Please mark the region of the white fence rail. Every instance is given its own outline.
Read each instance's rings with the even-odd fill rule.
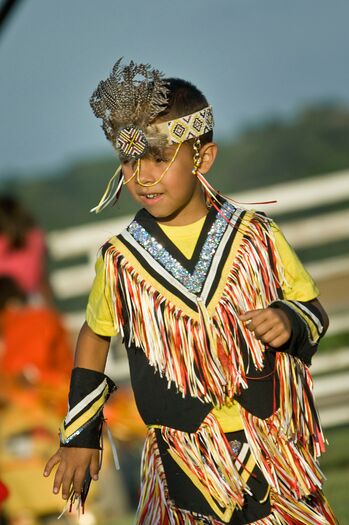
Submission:
[[[324,427],[329,427],[347,423],[349,422],[349,348],[343,348],[330,353],[320,354],[314,356],[313,363],[311,370],[314,377],[314,391],[319,409],[321,421]]]
[[[349,170],[345,170],[313,177],[275,185],[240,193],[234,197],[241,202],[249,202],[268,201],[274,199],[278,202],[271,205],[258,205],[258,209],[262,209],[267,212],[273,215],[296,211],[304,209],[311,209],[321,206],[335,203],[349,199]]]

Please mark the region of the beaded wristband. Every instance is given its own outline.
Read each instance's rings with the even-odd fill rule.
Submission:
[[[60,442],[62,447],[78,447],[100,449],[100,439],[104,419],[103,412],[103,407],[112,392],[116,390],[117,388],[113,381],[103,373],[88,369],[78,367],[73,369],[71,379],[68,405],[69,409],[65,418],[60,427]]]
[[[299,357],[306,365],[310,366],[312,357],[316,352],[319,340],[324,333],[323,323],[321,314],[317,308],[313,305],[311,301],[304,302],[287,300],[278,300],[273,302],[268,306],[283,310],[291,321],[292,329],[292,334],[290,340],[286,343],[275,350],[280,351],[284,351],[296,357]]]

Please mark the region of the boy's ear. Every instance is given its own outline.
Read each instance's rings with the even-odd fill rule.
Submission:
[[[204,174],[208,173],[211,168],[212,167],[218,152],[218,147],[216,143],[211,142],[202,146],[200,150],[201,162],[199,169],[199,171],[203,174]]]

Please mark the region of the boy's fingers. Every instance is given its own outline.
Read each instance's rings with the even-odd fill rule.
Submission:
[[[264,312],[264,309],[256,309],[254,310],[250,310],[244,313],[239,315],[239,317],[242,321],[246,321],[251,320],[262,312]]]
[[[269,341],[265,341],[265,337],[269,335],[269,334],[275,327],[274,323],[269,321],[265,321],[257,325],[254,329],[254,333],[257,339],[262,339],[265,343]]]
[[[63,499],[68,499],[68,498],[70,494],[71,486],[73,481],[74,473],[72,470],[66,470],[63,477],[62,482],[62,495]]]
[[[75,473],[73,482],[73,486],[74,490],[77,494],[81,494],[82,490],[82,488],[86,473],[86,468],[80,468],[75,471]]]
[[[99,454],[97,453],[98,454],[93,454],[91,461],[90,468],[90,472],[91,478],[95,481],[99,480],[98,479],[99,467]]]
[[[267,344],[272,346],[272,342],[281,335],[280,329],[278,328],[273,328],[269,330],[260,338],[263,343]]]
[[[53,467],[58,463],[60,462],[61,458],[58,452],[52,456],[46,464],[45,466],[43,475],[46,477],[50,475],[51,472]]]
[[[239,316],[242,321],[245,322],[246,328],[251,332],[256,330],[256,328],[267,320],[266,310],[264,309],[259,309],[257,310],[252,310],[243,314]]]
[[[289,337],[283,333],[282,334],[275,337],[272,340],[268,345],[274,348],[278,348],[284,344],[289,340]]]
[[[62,465],[62,463],[61,462],[56,472],[54,479],[53,487],[53,491],[56,495],[57,494],[59,493],[63,478],[64,474],[64,468]]]

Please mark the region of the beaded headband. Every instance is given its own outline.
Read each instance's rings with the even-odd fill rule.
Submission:
[[[152,124],[160,114],[166,109],[168,102],[168,87],[162,73],[147,64],[135,64],[131,61],[128,66],[121,66],[121,59],[119,59],[114,66],[111,74],[105,81],[101,81],[90,99],[90,103],[95,115],[103,120],[102,128],[122,160],[138,159],[148,153],[159,153],[167,146],[181,143],[192,138],[196,138],[213,129],[213,115],[211,105],[193,113],[169,121],[156,124]]]
[[[191,139],[195,139],[213,129],[213,114],[211,105],[197,111],[197,112],[165,122],[148,126],[144,131],[140,128],[131,126],[120,129],[116,134],[115,147],[118,151],[121,157],[136,159],[141,157],[148,152],[157,135],[161,136],[163,145],[167,145],[178,144]]]

